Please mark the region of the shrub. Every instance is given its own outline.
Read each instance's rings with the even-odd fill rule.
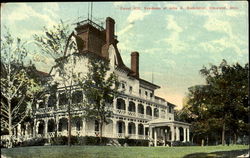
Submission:
[[[118,139],[118,142],[123,146],[126,142],[128,145],[129,146],[148,146],[149,142],[149,140],[144,140],[130,139],[127,138],[123,139]]]
[[[51,138],[51,144],[54,145],[66,145],[68,140],[66,136],[62,136],[58,137],[55,137]]]
[[[22,142],[22,143],[15,145],[18,146],[23,146],[21,147],[28,146],[42,146],[48,141],[46,139],[42,138],[34,138],[27,140]]]
[[[191,142],[187,142],[177,141],[173,141],[172,144],[172,146],[195,146],[197,145]],[[167,142],[170,143],[171,145],[171,142]]]
[[[71,136],[71,144],[74,145],[106,145],[109,141],[109,139],[104,137],[102,139],[102,143],[100,143],[100,139],[99,137],[89,136],[84,136],[86,137],[80,136],[81,137],[75,136]],[[51,144],[54,145],[67,145],[68,141],[68,137],[64,136],[59,136],[61,137],[57,137],[51,138]]]

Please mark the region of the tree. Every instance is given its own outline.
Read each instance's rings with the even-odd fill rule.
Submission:
[[[100,142],[102,142],[102,129],[104,124],[108,122],[108,118],[111,116],[112,112],[111,105],[113,104],[113,100],[118,94],[118,89],[119,83],[117,77],[114,73],[109,73],[110,68],[109,67],[109,60],[95,56],[93,56],[89,58],[88,63],[89,61],[88,68],[88,72],[83,81],[79,81],[80,85],[84,91],[85,99],[84,105],[85,109],[85,117],[89,119],[93,119],[98,121],[100,134],[99,133]]]
[[[248,100],[248,73],[249,65],[242,66],[237,63],[233,65],[228,65],[224,59],[219,66],[213,65],[212,64],[210,68],[204,67],[200,71],[202,75],[206,78],[206,85],[198,86],[189,89],[189,104],[191,105],[190,110],[193,113],[199,118],[197,121],[205,120],[205,122],[213,121],[216,125],[215,128],[221,128],[221,142],[224,146],[225,142],[225,131],[232,131],[235,138],[234,142],[236,142],[236,138],[240,131],[240,127],[247,124],[247,120],[246,118],[249,113],[249,108],[247,105],[246,100]],[[207,128],[211,131],[211,123]]]
[[[8,31],[1,40],[1,100],[1,130],[7,129],[9,134],[9,147],[12,148],[13,144],[12,135],[13,137],[13,130],[18,124],[22,123],[25,118],[29,115],[32,105],[36,101],[35,98],[36,94],[42,91],[43,88],[34,79],[30,78],[26,71],[26,67],[24,64],[25,59],[27,56],[28,52],[24,46],[26,44],[18,38],[15,40]]]
[[[34,35],[34,38],[38,47],[39,47],[42,52],[42,53],[47,54],[54,58],[58,69],[56,69],[60,77],[59,81],[58,81],[61,86],[63,86],[66,100],[68,116],[68,144],[70,147],[71,143],[71,119],[72,101],[73,95],[72,97],[73,88],[75,84],[76,79],[75,78],[77,75],[75,71],[75,65],[76,59],[74,55],[75,53],[76,55],[79,50],[80,46],[76,45],[78,44],[76,40],[81,40],[73,33],[75,32],[70,33],[70,29],[69,25],[65,24],[61,21],[61,23],[56,26],[55,26],[51,29],[44,27],[44,32],[45,34],[40,36],[38,35]],[[51,84],[57,84],[52,81]]]

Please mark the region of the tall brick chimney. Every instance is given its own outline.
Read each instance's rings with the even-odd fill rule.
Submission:
[[[110,18],[112,17],[107,17],[106,20],[106,43],[108,44],[112,44],[114,41],[114,35],[115,27],[114,29],[115,23],[114,19]]]
[[[134,73],[135,77],[139,77],[139,53],[137,52],[132,52],[131,55],[131,69]]]

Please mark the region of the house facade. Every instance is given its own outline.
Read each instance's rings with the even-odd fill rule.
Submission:
[[[129,68],[124,64],[117,46],[118,41],[115,35],[115,21],[109,17],[106,20],[106,29],[102,27],[90,20],[86,20],[78,23],[75,29],[77,37],[76,42],[80,53],[75,57],[77,62],[73,64],[75,72],[84,73],[88,71],[87,67],[89,55],[94,55],[103,58],[109,59],[110,63],[110,73],[114,72],[118,77],[120,84],[119,90],[120,92],[118,97],[114,99],[113,103],[109,108],[114,112],[109,119],[108,123],[103,125],[103,136],[111,138],[123,138],[127,137],[131,139],[143,139],[150,140],[156,146],[161,142],[164,146],[167,141],[189,141],[189,123],[179,122],[174,120],[174,105],[162,98],[155,95],[155,91],[160,88],[160,86],[140,78],[139,67],[139,52],[131,52],[131,67]],[[68,132],[68,116],[65,98],[64,87],[69,85],[61,82],[58,66],[54,65],[49,74],[50,78],[59,83],[59,88],[53,93],[47,94],[46,99],[39,101],[33,112],[33,122],[18,126],[16,130],[17,135],[26,139],[36,137],[51,138],[55,136],[67,136]],[[84,110],[78,106],[72,107],[72,135],[79,136],[99,136],[99,125],[97,120],[87,120],[83,118]],[[84,94],[76,88],[73,93],[73,104],[77,104],[81,102]],[[73,58],[64,66],[71,70],[72,62],[75,55],[69,53],[68,58]]]

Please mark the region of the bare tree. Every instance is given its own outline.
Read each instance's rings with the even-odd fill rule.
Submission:
[[[13,142],[12,138],[13,134],[13,130],[18,124],[22,123],[25,118],[30,114],[31,107],[35,100],[35,96],[38,92],[42,91],[42,87],[33,79],[28,76],[24,65],[24,61],[27,56],[28,51],[24,47],[25,43],[21,42],[19,38],[16,39],[12,38],[11,34],[7,31],[6,35],[1,39],[1,95],[1,130],[7,129],[9,134],[9,142],[8,147],[13,147]]]

